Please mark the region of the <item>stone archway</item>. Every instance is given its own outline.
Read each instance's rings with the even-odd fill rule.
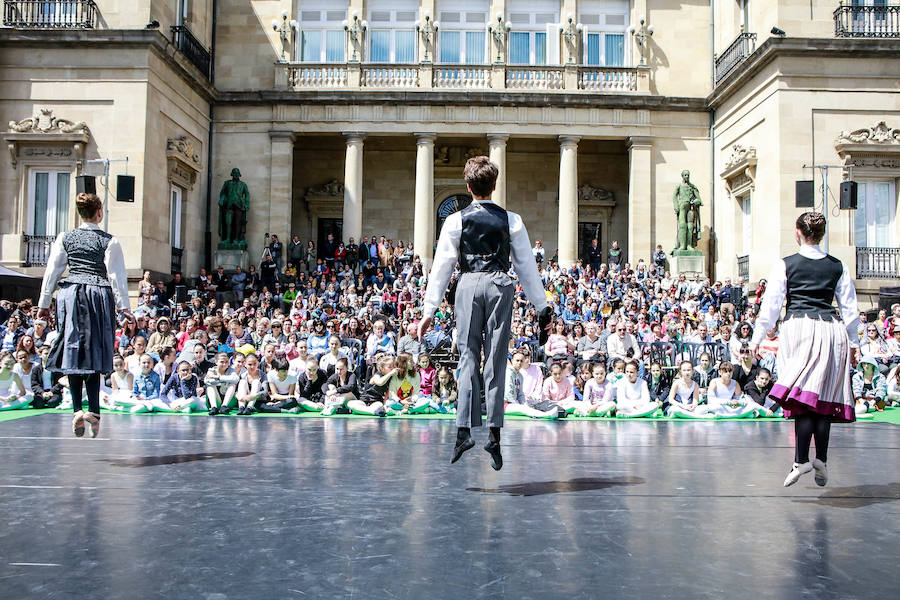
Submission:
[[[435,235],[435,241],[439,238],[442,226],[447,217],[454,213],[468,206],[472,201],[471,195],[467,193],[456,193],[446,197],[438,203],[438,207],[436,212]]]

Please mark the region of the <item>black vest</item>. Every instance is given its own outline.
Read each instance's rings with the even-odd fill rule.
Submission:
[[[461,211],[462,228],[459,249],[459,262],[461,272],[489,272],[498,271],[505,272],[510,269],[510,235],[507,211],[491,202],[474,202]]]
[[[798,253],[785,258],[787,285],[787,303],[785,320],[796,317],[806,317],[833,320],[837,317],[835,309],[832,305],[837,285],[843,273],[843,266],[840,260],[830,255],[820,259],[809,259]]]
[[[105,252],[112,238],[111,234],[98,229],[76,228],[65,233],[62,240],[62,245],[67,254],[69,271],[68,276],[61,282],[68,284],[86,284],[109,287],[107,270],[105,264]]]

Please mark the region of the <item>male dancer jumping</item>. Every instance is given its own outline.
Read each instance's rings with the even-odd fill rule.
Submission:
[[[465,180],[474,200],[470,206],[449,216],[442,228],[424,300],[424,312],[418,334],[421,341],[443,297],[455,265],[459,263],[461,274],[455,294],[455,309],[460,355],[460,368],[457,419],[458,433],[451,463],[455,463],[464,452],[474,447],[470,427],[481,427],[479,364],[484,349],[484,380],[488,422],[490,433],[485,449],[491,456],[491,465],[496,471],[501,469],[500,433],[504,412],[503,398],[515,284],[508,274],[511,260],[527,298],[538,309],[541,344],[545,344],[552,314],[539,276],[526,229],[519,215],[506,210],[490,201],[499,170],[485,155],[468,159],[464,172]]]

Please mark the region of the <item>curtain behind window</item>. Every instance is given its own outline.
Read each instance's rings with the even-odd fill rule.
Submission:
[[[529,46],[530,40],[530,34],[526,32],[510,32],[509,37],[509,63],[514,64],[529,64],[530,60],[530,50]]]
[[[394,32],[395,36],[395,54],[397,63],[415,63],[415,36],[416,34],[414,30],[398,30]]]
[[[47,230],[46,225],[47,221],[48,199],[48,190],[49,174],[45,172],[35,173],[34,212],[34,236],[43,236],[47,235]]]
[[[460,40],[461,32],[457,31],[442,31],[440,34],[440,62],[447,63],[457,63],[461,62],[460,49]]]
[[[57,234],[67,229],[68,223],[69,190],[70,174],[66,172],[57,173],[56,198],[56,231],[53,233]]]
[[[470,31],[466,33],[466,64],[485,64],[485,55],[484,57],[485,48],[486,32],[482,31]]]
[[[319,62],[321,59],[321,36],[322,32],[317,30],[305,30],[301,32],[301,61],[310,62]]]
[[[607,33],[605,36],[606,66],[624,66],[624,34],[613,34]]]
[[[344,42],[345,38],[345,32],[338,30],[330,30],[326,32],[326,55],[325,60],[329,62],[343,62],[344,58],[345,46]]]

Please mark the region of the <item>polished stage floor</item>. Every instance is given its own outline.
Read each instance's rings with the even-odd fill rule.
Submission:
[[[830,486],[818,489],[809,475],[791,489],[780,486],[791,462],[792,424],[773,422],[510,421],[503,431],[505,467],[493,472],[481,447],[486,431],[475,432],[480,443],[453,467],[448,462],[455,428],[451,421],[413,420],[227,418],[104,415],[101,439],[74,439],[68,415],[51,413],[0,423],[0,503],[5,517],[0,532],[0,598],[184,599],[389,598],[466,600],[472,598],[750,598],[893,598],[900,587],[900,426],[868,423],[833,428]]]

